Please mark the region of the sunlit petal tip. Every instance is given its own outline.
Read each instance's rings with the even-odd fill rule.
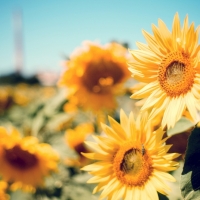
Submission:
[[[82,155],[87,158],[91,159],[95,159],[95,154],[93,153],[87,153],[81,152],[81,156]]]
[[[131,111],[129,115],[129,121],[131,122],[135,122],[135,120],[133,112]]]
[[[108,116],[108,119],[111,126],[115,126],[113,125],[118,124],[118,122],[110,116]]]
[[[120,111],[120,115],[126,115],[123,109],[121,107]]]

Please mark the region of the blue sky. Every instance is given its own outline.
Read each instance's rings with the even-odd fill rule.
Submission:
[[[200,1],[192,0],[167,0],[163,1],[155,0],[153,1],[147,0],[61,0],[3,0],[0,3],[0,8],[1,12],[0,17],[0,73],[5,74],[14,71],[14,44],[13,21],[13,11],[19,8],[22,12],[23,20],[23,34],[24,64],[23,73],[29,75],[42,71],[51,71],[60,72],[62,69],[61,63],[64,59],[64,57],[69,55],[75,48],[79,47],[84,40],[98,41],[103,44],[107,43],[113,40],[121,42],[128,42],[131,49],[136,48],[135,43],[137,41],[145,42],[141,30],[143,29],[151,33],[151,24],[157,24],[158,18],[161,18],[171,30],[172,22],[175,13],[178,12],[182,23],[186,14],[188,14],[190,23],[194,20],[196,28],[200,23]]]

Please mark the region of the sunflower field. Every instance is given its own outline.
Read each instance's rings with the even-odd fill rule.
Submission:
[[[199,157],[200,152],[199,145],[200,126],[199,124],[200,98],[200,47],[198,43],[199,27],[195,28],[194,23],[189,25],[187,15],[181,27],[178,13],[176,13],[172,25],[172,31],[170,31],[162,20],[158,19],[158,26],[152,25],[153,34],[142,31],[147,44],[136,42],[138,49],[129,49],[124,45],[114,42],[105,45],[90,41],[85,41],[71,53],[70,57],[65,62],[63,71],[54,85],[46,86],[40,82],[30,83],[19,81],[14,83],[1,81],[0,86],[0,200],[93,200],[102,199],[115,200],[119,199],[130,200],[164,200],[199,199],[200,178],[199,168],[200,164]]]

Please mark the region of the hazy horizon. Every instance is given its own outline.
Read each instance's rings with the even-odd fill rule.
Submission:
[[[200,14],[198,9],[200,2],[192,0],[183,1],[179,0],[173,1],[150,1],[146,0],[140,1],[126,0],[128,1],[116,0],[107,1],[105,0],[94,1],[90,0],[80,1],[66,1],[62,0],[58,1],[50,0],[37,1],[16,0],[0,1],[1,12],[0,23],[1,28],[0,41],[0,74],[12,73],[15,69],[15,50],[13,13],[16,9],[21,11],[23,25],[22,29],[23,37],[23,61],[24,59],[23,73],[29,75],[43,71],[50,71],[59,73],[62,69],[61,62],[74,51],[74,49],[80,46],[84,40],[96,41],[97,39],[102,45],[113,40],[123,43],[128,43],[131,48],[136,48],[135,43],[137,41],[145,42],[144,38],[142,34],[142,28],[151,33],[151,24],[157,25],[158,18],[161,18],[171,30],[172,22],[175,13],[178,12],[182,23],[187,13],[189,17],[189,23],[194,22],[196,28],[200,23]]]

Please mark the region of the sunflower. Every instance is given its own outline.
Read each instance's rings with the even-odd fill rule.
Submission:
[[[200,89],[200,45],[198,45],[199,26],[195,31],[194,22],[189,27],[188,22],[188,16],[185,17],[182,29],[181,27],[178,12],[176,13],[173,21],[172,32],[170,32],[165,24],[162,20],[158,19],[158,27],[152,25],[153,34],[152,35],[143,30],[143,34],[148,44],[136,43],[139,49],[130,51],[134,59],[129,68],[134,78],[139,81],[145,83],[144,87],[138,91],[132,94],[131,98],[141,99],[146,98],[145,102],[140,111],[150,110],[150,118],[154,118],[158,113],[162,113],[163,116],[161,124],[163,128],[172,128],[187,110],[190,114],[193,121],[196,122],[198,116],[196,111],[200,110],[200,103],[199,105],[200,95],[199,93]]]
[[[66,63],[66,69],[61,76],[58,84],[61,86],[65,86],[68,90],[68,95],[67,95],[70,104],[70,108],[73,107],[70,102],[76,102],[76,106],[80,106],[84,109],[89,110],[96,112],[103,109],[108,110],[113,110],[117,104],[115,100],[115,96],[123,91],[123,83],[130,77],[130,73],[127,67],[128,56],[126,48],[119,44],[113,42],[103,46],[99,44],[90,42],[85,42],[82,47],[78,48],[75,52],[73,52],[69,59]]]
[[[0,127],[0,138],[1,136],[0,145],[0,173],[5,181],[12,183],[10,188],[11,190],[22,189],[26,191],[34,192],[36,187],[43,186],[44,184],[44,178],[57,170],[58,155],[53,150],[50,145],[43,143],[38,142],[37,138],[30,136],[21,138],[19,133],[16,129],[12,129],[9,133],[4,127]]]
[[[28,84],[22,84],[24,83],[16,85],[13,89],[13,94],[12,96],[14,103],[20,106],[26,106],[30,103],[33,98],[33,91]]]
[[[11,87],[7,86],[0,86],[0,114],[3,113],[12,106],[13,102],[12,97],[12,91]]]
[[[82,123],[73,129],[68,129],[65,134],[65,138],[66,142],[70,148],[75,150],[78,156],[78,158],[76,159],[68,158],[64,161],[67,165],[76,166],[82,166],[86,164],[88,160],[83,156],[82,156],[81,152],[84,151],[84,152],[88,151],[84,144],[84,142],[87,137],[88,136],[94,132],[94,128],[92,124],[88,123]]]
[[[6,192],[8,185],[6,182],[1,180],[0,183],[0,200],[9,200],[10,198],[8,194]]]
[[[167,138],[163,139],[164,131],[160,128],[152,132],[151,123],[146,114],[142,118],[138,117],[135,121],[132,111],[128,118],[121,109],[120,116],[121,125],[109,116],[111,127],[110,127],[102,123],[102,129],[108,137],[98,136],[94,136],[95,142],[86,142],[89,147],[94,149],[94,153],[83,153],[85,157],[99,161],[81,168],[94,176],[87,183],[98,183],[98,184],[93,191],[95,193],[102,190],[100,197],[102,199],[107,197],[111,200],[116,200],[121,198],[126,200],[131,199],[143,200],[145,199],[158,200],[158,196],[157,191],[165,195],[167,194],[166,192],[170,189],[164,181],[175,181],[174,177],[167,172],[177,169],[178,163],[172,160],[180,155],[179,154],[173,153],[167,153],[171,145],[164,145]]]

